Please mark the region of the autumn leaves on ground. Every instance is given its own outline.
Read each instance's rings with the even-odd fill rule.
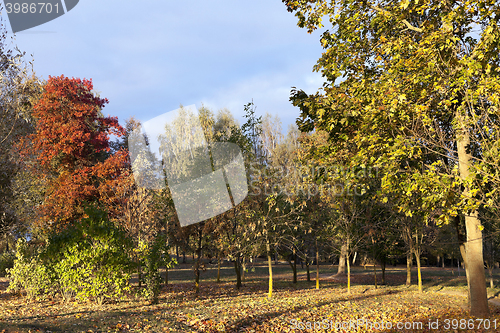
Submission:
[[[345,282],[346,276],[337,276],[332,265],[321,265],[319,290],[315,289],[314,274],[311,282],[307,282],[305,270],[300,272],[298,284],[291,283],[291,269],[285,262],[275,266],[275,291],[272,299],[267,299],[267,278],[265,265],[260,262],[249,268],[243,286],[240,290],[235,290],[234,271],[230,264],[221,267],[221,283],[216,283],[216,266],[211,264],[203,274],[199,296],[194,293],[192,265],[184,264],[169,272],[169,284],[162,288],[158,305],[151,305],[140,298],[129,295],[121,301],[112,302],[99,306],[93,303],[64,302],[58,298],[50,298],[36,302],[29,302],[23,298],[6,292],[2,283],[0,298],[0,326],[7,332],[221,332],[284,332],[311,331],[307,325],[349,325],[333,332],[429,332],[456,331],[481,332],[494,332],[500,330],[500,309],[491,304],[492,315],[489,319],[490,329],[486,330],[487,321],[482,322],[469,316],[467,310],[466,281],[462,271],[460,277],[456,268],[423,268],[425,293],[419,293],[415,286],[408,287],[404,285],[406,277],[404,267],[391,267],[387,269],[387,285],[374,287],[373,267],[353,267],[352,292],[348,294]],[[467,320],[468,329],[460,329],[460,319]],[[500,289],[490,289],[491,298],[500,293]],[[429,329],[429,322],[437,323],[440,329]],[[316,331],[324,331],[325,326],[317,327]],[[379,282],[382,275],[377,271]],[[449,324],[449,330],[444,329]]]
[[[500,331],[496,301],[500,255],[500,84],[500,3],[496,1],[369,1],[283,0],[286,9],[296,15],[299,26],[311,32],[330,24],[319,40],[324,50],[314,70],[322,72],[325,83],[315,94],[292,87],[290,101],[301,114],[285,135],[278,117],[257,114],[253,102],[241,106],[242,126],[227,108],[215,112],[202,104],[197,110],[181,107],[168,124],[157,124],[157,133],[141,131],[142,123],[133,117],[120,124],[117,118],[102,113],[108,99],[99,97],[91,80],[63,75],[38,78],[21,52],[8,49],[6,30],[0,32],[0,273],[9,277],[1,283],[0,326],[6,332],[206,331],[259,332],[336,328],[341,332]],[[220,143],[236,145],[242,152],[228,165],[219,166],[216,151]],[[305,280],[300,261],[314,273],[316,263],[322,263],[320,285]],[[360,262],[386,268],[385,286],[380,276],[359,266]],[[413,266],[411,287],[406,286],[407,270],[390,264]],[[181,222],[179,206],[193,215],[188,224]],[[217,284],[215,273],[222,261],[222,280]],[[177,263],[186,254],[193,257],[189,264]],[[336,277],[332,261],[345,269]]]

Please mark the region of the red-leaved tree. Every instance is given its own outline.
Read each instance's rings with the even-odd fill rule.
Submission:
[[[124,136],[124,129],[120,126],[116,117],[103,117],[100,111],[108,101],[95,95],[91,80],[64,77],[63,75],[58,77],[50,77],[46,84],[41,98],[34,108],[33,115],[36,121],[36,132],[27,138],[31,146],[25,145],[24,154],[33,157],[33,166],[46,185],[43,204],[39,208],[41,219],[34,225],[42,231],[59,230],[83,216],[83,203],[98,202],[107,207],[112,215],[118,213],[113,210],[119,200],[124,200],[126,192],[130,185],[131,177],[127,150],[111,152],[109,144],[109,135]]]

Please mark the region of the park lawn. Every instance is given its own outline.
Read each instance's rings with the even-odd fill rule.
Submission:
[[[180,265],[180,269],[169,272],[169,285],[163,288],[158,305],[150,305],[139,298],[131,296],[123,300],[98,306],[91,303],[63,303],[58,299],[48,299],[29,303],[23,297],[7,294],[3,287],[0,296],[0,332],[209,332],[267,332],[324,331],[325,325],[344,325],[345,329],[338,332],[452,332],[456,323],[459,331],[491,332],[500,331],[500,308],[490,305],[492,314],[488,321],[480,321],[467,315],[466,298],[460,295],[465,291],[465,278],[450,269],[427,268],[423,269],[424,279],[424,293],[418,293],[416,286],[407,287],[401,284],[405,277],[404,269],[389,267],[387,273],[387,285],[376,288],[373,284],[373,272],[359,267],[353,268],[352,292],[348,295],[344,278],[333,277],[334,267],[325,265],[321,269],[321,285],[319,290],[315,290],[315,283],[305,281],[304,269],[300,271],[298,284],[290,283],[291,271],[288,265],[274,266],[275,288],[272,300],[267,300],[267,270],[263,265],[257,265],[248,271],[243,288],[235,291],[233,270],[227,266],[221,270],[222,282],[215,283],[215,269],[211,266],[203,273],[200,294],[196,296],[191,280],[193,273],[188,265]],[[460,319],[463,325],[473,325],[474,329],[460,330]],[[429,329],[429,322],[440,324],[438,329]],[[499,290],[493,289],[488,291],[492,297],[499,294]],[[397,330],[397,322],[407,327]],[[483,329],[485,324],[490,324],[490,330]],[[380,270],[377,278],[380,282]],[[447,323],[450,329],[446,330]]]

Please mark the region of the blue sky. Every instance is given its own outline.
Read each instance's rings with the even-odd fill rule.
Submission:
[[[202,102],[214,111],[227,107],[242,123],[243,105],[254,99],[258,114],[271,113],[281,116],[284,129],[298,117],[300,111],[288,101],[291,87],[295,86],[313,94],[323,83],[320,74],[311,71],[322,51],[319,42],[319,33],[309,34],[296,26],[296,19],[280,0],[153,1],[81,0],[75,8],[63,16],[42,25],[16,34],[15,42],[21,50],[33,55],[36,74],[46,79],[63,74],[70,77],[92,78],[96,90],[110,101],[103,111],[105,115],[118,116],[121,123],[131,116],[146,121],[161,114],[178,108],[180,104],[201,106]]]

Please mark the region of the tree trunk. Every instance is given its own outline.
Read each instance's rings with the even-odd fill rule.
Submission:
[[[418,286],[418,289],[421,294],[423,291],[421,273],[421,269],[420,254],[420,250],[415,249],[414,253],[417,265]]]
[[[407,274],[406,285],[409,286],[411,285],[411,277],[412,259],[412,254],[409,250],[407,253]]]
[[[238,254],[235,259],[234,264],[236,275],[237,280],[236,283],[236,289],[240,289],[242,284],[241,273],[241,259],[239,254]]]
[[[268,241],[266,243],[266,247],[268,262],[269,280],[269,286],[268,297],[269,299],[272,297],[273,285],[273,281],[272,264],[272,260],[271,256],[270,245]]]
[[[381,284],[384,285],[386,284],[385,273],[386,266],[386,262],[383,258],[381,261],[382,278]]]
[[[245,278],[246,264],[246,257],[244,257],[242,258],[241,269],[242,272],[241,277],[241,281],[244,282],[245,282]]]
[[[493,265],[489,264],[487,264],[488,273],[489,273],[490,288],[494,288],[493,271]]]
[[[316,289],[319,289],[319,248],[318,250],[317,238],[315,242],[316,258]]]
[[[139,260],[138,271],[138,287],[141,288],[142,284],[142,266]]]
[[[466,273],[469,286],[470,306],[470,315],[478,317],[484,317],[489,315],[489,311],[486,286],[486,281],[483,258],[482,231],[478,228],[482,225],[477,217],[477,212],[473,212],[470,216],[465,216],[467,232],[466,255],[465,268],[466,266]]]
[[[307,280],[307,282],[311,282],[310,275],[310,268],[309,263],[306,257],[305,265],[306,264]]]
[[[292,269],[293,273],[293,283],[296,284],[297,282],[297,259],[296,250],[294,246],[292,250],[293,251],[292,255],[289,261],[289,263]]]
[[[376,267],[376,263],[375,261],[373,266],[374,278],[374,284],[376,290],[377,288],[377,278]]]
[[[197,260],[195,264],[195,293],[199,295],[200,275],[201,262],[202,242],[202,231],[201,226],[198,226],[199,229],[198,246],[197,252],[198,256]],[[193,261],[194,259],[194,253],[193,255]]]
[[[486,286],[486,282],[484,266],[483,251],[482,226],[477,211],[473,211],[465,215],[465,221],[467,240],[465,248],[466,252],[466,272],[469,290],[470,308],[470,315],[482,318],[487,317],[490,313],[488,305]],[[467,151],[470,141],[468,130],[462,128],[457,134],[457,148],[460,178],[464,181],[469,178],[470,172],[470,165],[472,157]],[[469,189],[466,186],[462,194],[466,198],[470,197]],[[457,116],[460,123],[464,123],[459,110],[457,110]]]
[[[348,292],[350,295],[351,291],[351,283],[350,266],[349,258],[348,255],[346,259],[347,269],[347,286]]]
[[[339,259],[339,263],[338,268],[337,275],[343,274],[345,273],[346,265],[345,259],[347,254],[347,244],[342,244],[341,249],[341,253]]]
[[[217,269],[217,283],[220,283],[220,273],[221,259],[219,256],[217,259],[218,264]]]

